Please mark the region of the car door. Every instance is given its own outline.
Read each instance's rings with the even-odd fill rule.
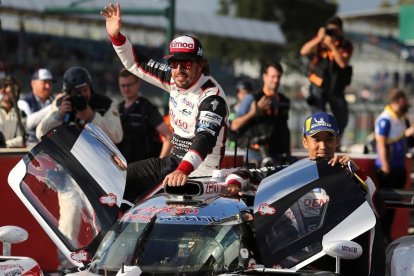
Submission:
[[[332,167],[326,160],[314,161],[304,158],[279,172],[264,179],[259,186],[254,204],[254,222],[256,233],[256,241],[266,267],[299,269],[325,255],[323,251],[323,246],[332,241],[351,240],[368,231],[375,225],[376,218],[366,199],[360,185],[353,179],[352,175],[339,166]]]
[[[92,124],[87,124],[86,127],[62,125],[50,131],[43,137],[41,142],[28,152],[11,171],[8,178],[9,185],[66,257],[76,266],[82,266],[90,260],[103,237],[113,223],[117,219],[125,187],[126,173],[126,160],[110,140],[99,128]]]

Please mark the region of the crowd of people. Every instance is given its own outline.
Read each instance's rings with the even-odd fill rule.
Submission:
[[[53,96],[52,91],[55,79],[48,69],[42,67],[33,73],[31,82],[32,92],[20,99],[20,81],[7,75],[0,84],[0,146],[11,148],[33,146],[51,129],[62,124],[79,124],[92,123],[100,127],[117,146],[128,162],[125,199],[131,202],[139,200],[166,185],[173,186],[185,185],[188,177],[209,175],[220,166],[226,144],[246,149],[248,158],[257,166],[287,166],[293,162],[288,124],[290,107],[290,99],[279,90],[284,70],[280,63],[269,63],[263,67],[261,88],[256,91],[250,79],[243,80],[236,85],[238,102],[235,106],[229,106],[223,89],[210,73],[209,63],[205,56],[202,44],[196,37],[187,35],[180,36],[171,41],[165,64],[157,62],[134,48],[126,36],[121,33],[121,6],[109,4],[101,13],[106,18],[106,30],[123,66],[118,75],[119,90],[123,100],[117,103],[95,90],[92,77],[86,68],[74,65],[64,72],[61,93]],[[306,119],[303,129],[303,146],[307,149],[310,159],[328,158],[332,164],[339,163],[344,165],[353,161],[346,155],[338,154],[341,136],[344,132],[348,121],[348,109],[343,90],[351,83],[352,71],[350,64],[353,44],[345,39],[341,18],[333,17],[317,32],[316,36],[302,46],[300,54],[309,57],[309,92],[307,96],[310,116]],[[406,117],[410,105],[408,97],[402,90],[392,89],[389,94],[389,102],[375,123],[375,133],[378,156],[376,164],[377,188],[402,188],[406,181],[405,156],[414,134],[414,129]],[[169,93],[169,126],[154,104],[140,94],[141,81],[145,81]],[[247,181],[254,177],[240,170],[227,178],[229,192],[237,194]],[[390,230],[394,212],[387,212],[381,221],[386,238],[390,239]],[[333,115],[326,113],[328,102]]]

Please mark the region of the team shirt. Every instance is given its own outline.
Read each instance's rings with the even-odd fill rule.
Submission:
[[[396,168],[401,167],[405,168],[405,156],[407,148],[406,143],[405,135],[406,125],[406,121],[405,117],[398,117],[396,113],[389,107],[391,106],[386,106],[383,112],[377,117],[375,125],[375,134],[383,136],[387,138],[387,143],[386,147],[387,153],[387,157],[391,168]],[[377,157],[375,162],[376,168],[381,168],[382,164],[381,160]]]

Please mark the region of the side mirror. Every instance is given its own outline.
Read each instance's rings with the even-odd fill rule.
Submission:
[[[0,240],[3,244],[3,256],[10,256],[11,254],[11,244],[20,243],[28,239],[28,232],[24,229],[20,227],[14,226],[2,226],[4,227],[0,227]]]
[[[359,258],[362,254],[363,250],[361,246],[357,243],[352,241],[342,240],[338,240],[340,241],[335,241],[329,242],[323,246],[323,251],[328,255],[335,258],[336,260],[336,274],[340,274],[340,259],[347,259],[349,260]]]

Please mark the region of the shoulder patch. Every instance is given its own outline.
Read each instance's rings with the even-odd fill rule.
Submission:
[[[207,90],[205,89],[216,87],[216,86],[213,81],[209,80],[208,80],[200,87],[202,91]]]

